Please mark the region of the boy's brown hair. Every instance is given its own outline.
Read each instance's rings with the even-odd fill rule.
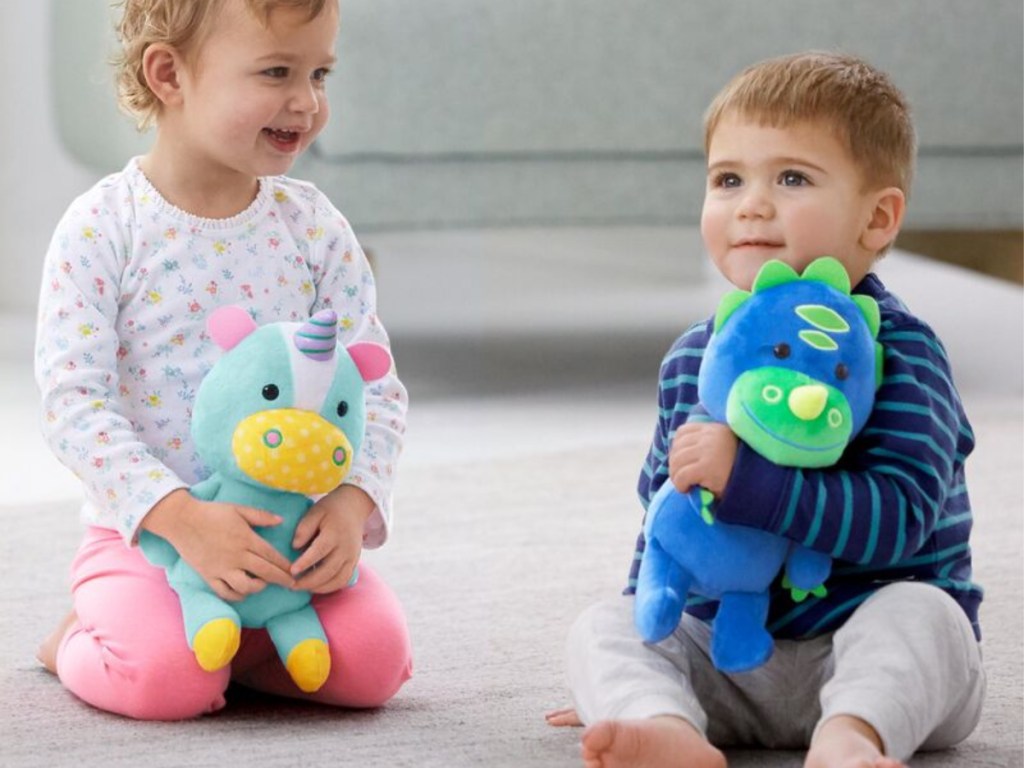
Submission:
[[[707,109],[704,122],[704,144],[706,153],[715,130],[725,115],[733,114],[774,127],[783,127],[802,121],[821,121],[831,125],[863,174],[863,181],[868,188],[899,187],[909,199],[916,149],[916,139],[908,105],[903,95],[886,75],[856,56],[814,51],[766,60],[747,68],[729,82]]]
[[[115,4],[123,8],[117,31],[122,50],[114,57],[119,107],[135,120],[140,130],[148,128],[158,115],[160,104],[148,86],[143,71],[143,56],[147,48],[154,43],[168,44],[187,56],[194,56],[224,0],[123,0]],[[278,6],[305,9],[309,20],[315,19],[332,0],[245,0],[248,10],[264,24],[268,24],[272,13]]]

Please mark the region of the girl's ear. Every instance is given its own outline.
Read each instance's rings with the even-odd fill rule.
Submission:
[[[879,253],[893,242],[900,230],[906,209],[906,199],[902,190],[897,187],[889,187],[878,191],[871,196],[872,207],[869,212],[870,218],[862,232],[860,244],[871,253]]]
[[[181,90],[180,75],[183,61],[178,51],[169,45],[162,43],[152,43],[143,54],[142,67],[142,73],[149,88],[160,102],[165,106],[177,105],[181,100]]]

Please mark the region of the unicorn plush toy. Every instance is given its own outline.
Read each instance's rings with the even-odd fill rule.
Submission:
[[[284,519],[279,525],[255,529],[291,562],[300,554],[291,545],[297,524],[312,504],[310,496],[334,490],[346,476],[363,439],[365,423],[364,384],[384,376],[391,368],[391,355],[380,345],[360,342],[347,347],[338,345],[336,313],[322,310],[305,323],[272,323],[259,328],[244,309],[228,305],[211,313],[207,329],[216,344],[227,351],[202,381],[195,400],[191,430],[198,452],[214,473],[190,489],[195,498],[238,504],[268,510]],[[291,590],[272,584],[236,603],[222,601],[164,538],[143,531],[139,546],[150,561],[165,568],[169,582],[181,601],[187,640],[202,668],[211,671],[227,666],[239,648],[241,627],[265,627],[293,681],[305,692],[319,690],[331,672],[327,638],[306,592]]]
[[[714,319],[713,334],[704,353],[698,380],[700,406],[690,417],[727,423],[742,441],[773,463],[789,467],[818,468],[834,464],[868,419],[882,372],[882,349],[876,340],[880,325],[879,307],[871,297],[851,294],[850,278],[839,261],[826,257],[815,260],[800,275],[781,261],[768,261],[757,274],[752,292],[734,291],[723,297]],[[715,520],[713,494],[699,487],[682,494],[667,480],[650,501],[645,522],[646,545],[636,586],[635,620],[640,636],[647,642],[659,642],[676,628],[689,593],[719,602],[712,628],[711,656],[718,670],[738,673],[757,667],[770,657],[774,643],[765,626],[769,605],[769,587],[781,570],[793,601],[824,596],[832,559],[788,539],[752,528],[726,524]]]

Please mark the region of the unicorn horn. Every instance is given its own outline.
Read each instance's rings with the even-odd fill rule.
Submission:
[[[318,361],[325,361],[332,358],[337,344],[337,316],[334,310],[324,309],[315,314],[298,329],[294,336],[294,342],[299,351],[311,358]]]

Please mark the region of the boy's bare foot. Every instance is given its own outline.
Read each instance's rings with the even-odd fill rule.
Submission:
[[[653,768],[683,766],[690,768],[726,768],[725,756],[714,747],[687,721],[669,715],[643,720],[602,721],[588,728],[583,735],[581,752],[585,768]]]
[[[883,756],[883,746],[880,738],[873,728],[861,719],[849,716],[836,716],[825,722],[818,731],[810,747],[805,763],[803,768],[907,768],[903,762]]]
[[[561,708],[545,713],[545,719],[548,725],[556,727],[576,727],[584,725],[573,708]]]
[[[35,656],[50,673],[57,674],[57,653],[59,646],[68,630],[77,618],[75,612],[71,611],[64,617],[59,625],[43,641],[39,646]]]

